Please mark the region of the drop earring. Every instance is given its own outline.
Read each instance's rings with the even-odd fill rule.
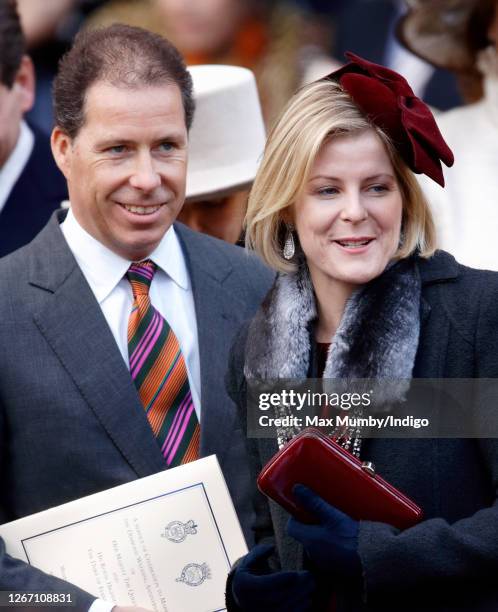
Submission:
[[[293,233],[293,226],[289,224],[287,227],[287,231],[283,249],[283,257],[287,260],[291,260],[295,253],[295,243]]]

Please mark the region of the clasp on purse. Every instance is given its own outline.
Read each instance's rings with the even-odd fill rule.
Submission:
[[[371,476],[375,476],[375,466],[372,462],[368,461],[364,461],[361,466],[362,469]]]

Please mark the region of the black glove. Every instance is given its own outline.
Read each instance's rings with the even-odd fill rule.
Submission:
[[[231,590],[233,599],[240,610],[254,612],[307,612],[312,610],[312,597],[315,590],[315,582],[311,573],[307,571],[281,571],[272,573],[267,560],[273,552],[274,546],[261,544],[255,547],[244,557],[233,571],[231,581]]]
[[[309,525],[301,522],[294,518],[289,519],[287,527],[287,533],[302,544],[309,558],[320,571],[329,575],[350,579],[361,578],[362,572],[361,562],[357,551],[359,523],[344,513],[329,504],[314,492],[303,485],[299,484],[293,487],[293,495],[300,506],[316,517],[318,524]]]

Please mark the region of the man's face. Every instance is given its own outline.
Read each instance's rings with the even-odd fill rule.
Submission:
[[[24,56],[12,87],[8,88],[5,84],[0,83],[0,168],[2,167],[16,145],[19,134],[21,120],[23,116],[32,106],[34,99],[34,74],[31,60],[26,56]]]
[[[72,209],[77,220],[84,229],[105,246],[126,259],[136,261],[146,258],[153,251],[175,219],[184,202],[187,158],[187,133],[180,90],[173,84],[132,89],[115,87],[105,82],[98,82],[87,90],[85,105],[85,120],[76,137],[72,140],[58,128],[53,129],[52,140],[54,155],[67,180]]]
[[[18,137],[20,124],[22,116],[22,112],[20,107],[17,103],[17,93],[14,88],[9,89],[2,82],[0,85],[0,167],[3,166],[16,144]]]
[[[207,54],[218,53],[227,49],[233,44],[234,39],[242,24],[254,9],[253,2],[246,0],[188,0],[157,0],[157,7],[168,30],[169,37],[182,52],[188,54]]]

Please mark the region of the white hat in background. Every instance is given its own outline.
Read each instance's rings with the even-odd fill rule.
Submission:
[[[193,79],[196,108],[193,122],[189,135],[189,150],[186,197],[190,200],[212,195],[222,195],[231,191],[248,187],[254,179],[265,144],[265,129],[254,75],[250,70],[241,67],[220,65],[201,65],[188,67]]]

